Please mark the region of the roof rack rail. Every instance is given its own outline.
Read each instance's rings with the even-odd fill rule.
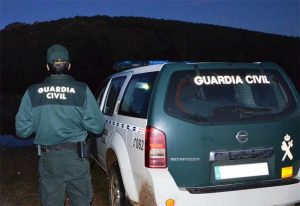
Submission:
[[[139,67],[152,65],[161,64],[165,64],[169,62],[170,61],[164,60],[148,60],[146,61],[123,61],[117,62],[113,65],[113,69],[116,71],[120,71],[134,68]]]

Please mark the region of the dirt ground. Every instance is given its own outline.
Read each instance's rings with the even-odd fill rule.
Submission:
[[[38,159],[35,147],[31,145],[31,147],[11,149],[0,147],[0,206],[40,206],[38,192],[39,188],[38,181]],[[108,206],[108,195],[106,174],[104,172],[97,164],[92,164],[91,168],[92,180],[94,191],[94,197],[93,206]],[[146,202],[140,205],[151,205],[148,199],[145,198]],[[148,193],[143,192],[145,196]],[[296,206],[300,206],[299,202]],[[68,206],[68,204],[64,205]]]
[[[35,147],[31,145],[31,147],[11,149],[0,147],[0,206],[40,206],[38,192],[39,188],[38,181],[38,159]],[[106,176],[102,169],[95,163],[91,168],[92,179],[94,191],[94,197],[93,206],[108,206],[108,200],[107,181]]]

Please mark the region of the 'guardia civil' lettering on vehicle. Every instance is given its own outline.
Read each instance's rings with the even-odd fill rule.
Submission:
[[[101,84],[97,96],[100,110],[104,113],[106,121],[104,133],[94,142],[95,149],[93,157],[108,174],[110,205],[126,205],[128,201],[142,205],[175,206],[197,205],[230,206],[248,206],[289,205],[300,202],[300,99],[297,91],[281,67],[273,63],[194,63],[148,62],[128,62],[116,63],[116,68],[139,67],[117,72],[108,78]]]
[[[267,76],[263,75],[249,75],[245,76],[244,80],[239,76],[196,76],[194,79],[195,84],[199,85],[199,86],[203,84],[207,85],[220,84],[245,84],[243,83],[250,84],[270,84],[270,81],[268,81]]]

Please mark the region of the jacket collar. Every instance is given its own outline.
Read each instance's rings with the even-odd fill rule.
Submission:
[[[46,82],[52,81],[55,80],[69,80],[74,81],[74,78],[72,76],[64,74],[60,74],[62,75],[52,75],[46,78],[45,81]]]

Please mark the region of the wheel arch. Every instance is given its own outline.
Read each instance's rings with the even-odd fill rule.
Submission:
[[[129,156],[127,152],[126,145],[123,139],[120,135],[115,135],[112,139],[106,153],[106,170],[108,174],[109,172],[112,167],[114,162],[117,162],[119,166],[122,179],[125,190],[126,193],[129,199],[135,202],[139,202],[139,194],[138,185],[136,185],[136,182],[134,178],[130,161]]]

